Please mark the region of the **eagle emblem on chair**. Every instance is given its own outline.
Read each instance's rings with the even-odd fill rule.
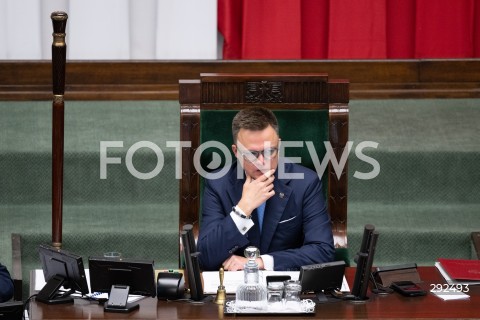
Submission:
[[[252,82],[246,82],[246,93],[245,97],[246,103],[279,103],[283,102],[283,82],[259,81],[254,81]]]

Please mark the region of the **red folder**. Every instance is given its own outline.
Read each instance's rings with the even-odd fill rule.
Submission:
[[[459,280],[480,280],[480,260],[453,259],[440,258],[438,260],[443,268],[448,274],[452,279]]]

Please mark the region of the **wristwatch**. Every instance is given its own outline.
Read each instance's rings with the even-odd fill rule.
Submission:
[[[244,219],[251,219],[251,216],[249,216],[245,215],[242,211],[241,213],[241,209],[238,209],[237,206],[233,206],[232,209],[233,212],[240,217]]]

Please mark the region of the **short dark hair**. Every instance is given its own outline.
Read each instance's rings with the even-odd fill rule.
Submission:
[[[250,130],[254,131],[258,131],[262,130],[266,128],[270,125],[276,132],[278,136],[279,130],[277,118],[272,111],[266,108],[262,107],[250,107],[241,110],[237,113],[233,119],[232,124],[232,130],[233,140],[235,144],[237,141],[238,132],[242,129]]]

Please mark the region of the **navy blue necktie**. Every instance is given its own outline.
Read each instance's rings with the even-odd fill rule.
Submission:
[[[259,225],[260,234],[262,232],[262,228],[263,222],[264,214],[266,203],[267,202],[263,202],[257,209],[257,214]]]

